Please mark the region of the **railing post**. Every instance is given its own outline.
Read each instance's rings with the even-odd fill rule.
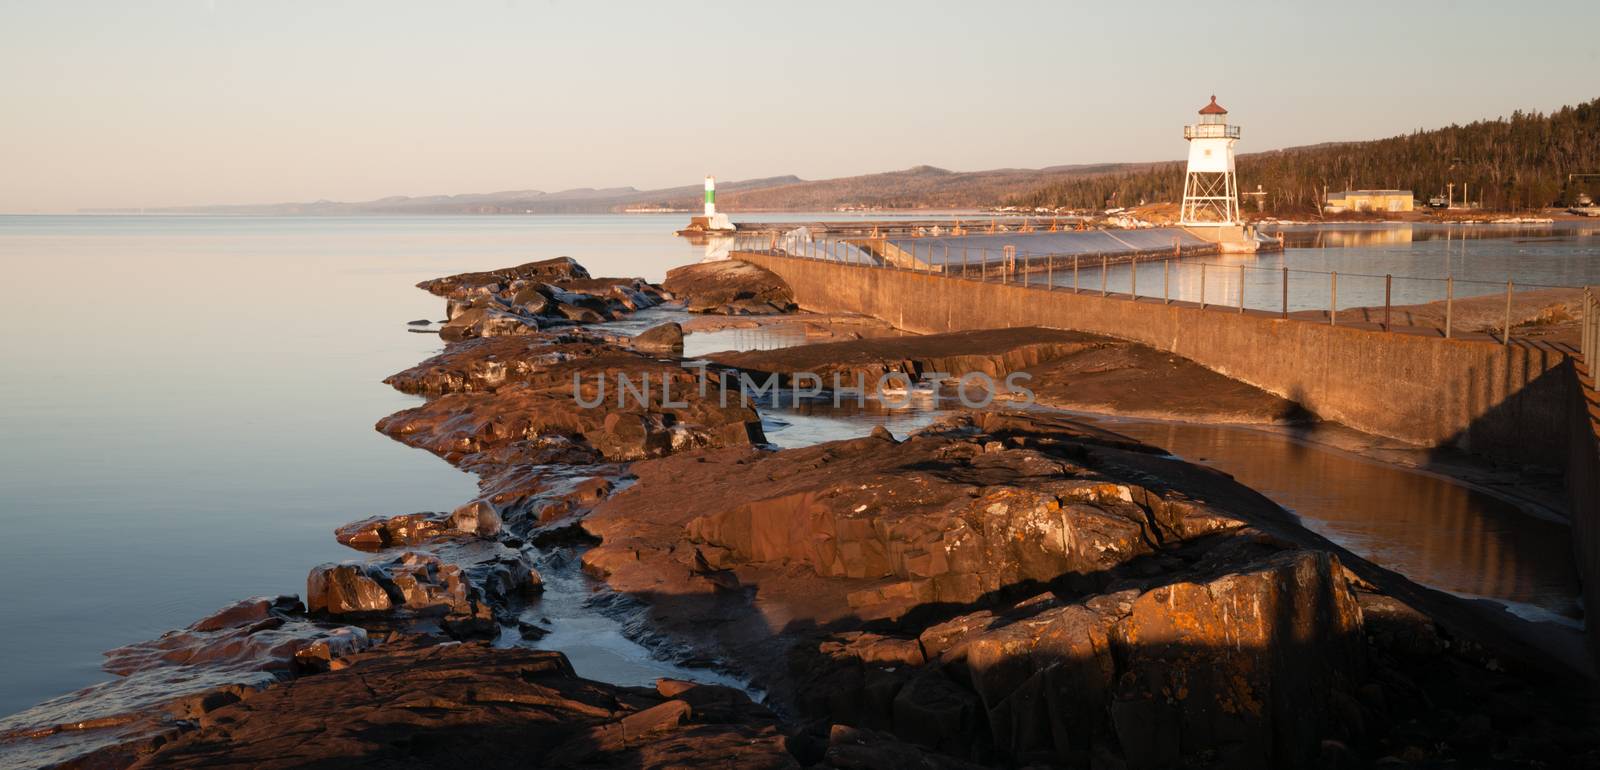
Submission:
[[[1047,256],[1047,291],[1055,291],[1055,286],[1053,276],[1053,264],[1054,258],[1053,253]]]
[[[966,279],[968,271],[968,247],[963,244],[963,263],[962,278]]]
[[[1020,260],[1022,275],[1022,282],[1024,289],[1030,286],[1030,279],[1027,261],[1027,253],[1023,252]]]
[[[1446,282],[1447,295],[1446,300],[1445,335],[1447,339],[1452,337],[1453,331],[1453,275],[1447,275]]]
[[[1206,263],[1202,262],[1200,265],[1201,270],[1200,275],[1200,309],[1205,309],[1206,305]]]
[[[986,282],[987,268],[987,248],[981,249],[980,280],[982,282]]]
[[[1391,325],[1392,291],[1392,274],[1385,274],[1385,302],[1384,325],[1385,331],[1392,331]]]
[[[1337,272],[1333,270],[1330,274],[1330,325],[1337,325],[1336,315],[1337,311]]]
[[[1514,289],[1512,280],[1508,279],[1506,286],[1506,298],[1504,328],[1503,339],[1503,345],[1509,345],[1510,338],[1511,324],[1512,302]]]
[[[1101,277],[1101,296],[1107,296],[1108,257],[1102,254]]]
[[[1131,259],[1130,266],[1131,266],[1130,279],[1130,298],[1136,301],[1138,297],[1137,290],[1137,258],[1136,256]]]
[[[1241,264],[1239,267],[1239,296],[1238,313],[1243,314],[1245,307],[1245,265]]]
[[[1170,304],[1170,260],[1163,260],[1163,304]]]
[[[1073,293],[1075,294],[1079,293],[1080,288],[1079,283],[1079,268],[1080,256],[1075,254],[1073,258]]]
[[[1289,277],[1289,270],[1286,266],[1282,268],[1282,318],[1286,320],[1289,318],[1289,291],[1288,287]]]

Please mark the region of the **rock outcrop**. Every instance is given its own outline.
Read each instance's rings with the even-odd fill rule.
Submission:
[[[670,355],[682,355],[684,347],[684,330],[677,322],[670,322],[650,328],[630,339],[629,343],[632,348],[641,352]]]
[[[1446,665],[1431,622],[1412,625],[1393,609],[1369,622],[1365,608],[1386,601],[1327,542],[1299,527],[1290,515],[1235,482],[1126,439],[1057,416],[989,411],[960,416],[899,441],[885,434],[775,453],[733,448],[634,463],[635,484],[598,505],[582,525],[602,541],[582,559],[586,569],[647,603],[650,626],[752,676],[777,708],[814,720],[806,738],[864,761],[888,751],[878,740],[903,742],[944,761],[988,766],[1267,767],[1349,766],[1394,752],[1415,757],[1465,756],[1446,746],[1418,750],[1413,738],[1388,731],[1397,698],[1426,715],[1411,676],[1386,661],[1393,647],[1426,656],[1418,671]],[[1539,699],[1525,690],[1511,700],[1530,705]],[[834,747],[841,725],[852,738]],[[1496,675],[1478,668],[1468,679]],[[1453,708],[1476,708],[1468,697]]]
[[[1163,418],[1262,423],[1306,419],[1313,416],[1290,401],[1212,371],[1190,361],[1139,344],[1091,334],[1038,327],[1022,327],[902,337],[829,342],[783,348],[709,354],[708,359],[722,365],[789,378],[801,372],[817,375],[822,387],[865,388],[870,394],[883,382],[892,387],[938,374],[943,382],[975,373],[987,376],[962,384],[961,397],[982,404],[990,394],[999,399],[1029,398],[1035,403],[1061,408]],[[1017,392],[1006,389],[1005,377],[1017,373]]]
[[[348,669],[279,686],[213,712],[196,728],[138,761],[140,767],[244,767],[277,768],[366,764],[390,767],[682,767],[799,768],[772,714],[732,688],[663,680],[654,689],[616,687],[579,678],[560,652],[492,648],[475,644],[393,648],[358,657]]]
[[[280,681],[338,669],[370,644],[368,632],[359,626],[310,619],[295,596],[246,598],[183,629],[107,652],[105,668],[118,678],[49,700],[25,711],[0,719],[0,763],[8,767],[43,767],[69,763],[87,767],[121,767],[218,710]]]
[[[474,500],[449,513],[422,512],[385,517],[374,516],[344,525],[335,530],[335,539],[342,544],[358,550],[375,551],[390,548],[415,545],[442,538],[471,536],[492,538],[501,532],[502,520],[496,508],[487,500]]]
[[[691,312],[732,315],[782,313],[793,311],[797,307],[791,290],[775,273],[751,264],[733,260],[723,260],[682,266],[668,271],[662,287],[684,302]]]
[[[366,622],[417,630],[431,630],[435,621],[438,629],[458,638],[495,637],[501,624],[512,622],[509,607],[517,599],[542,591],[542,580],[527,554],[496,544],[484,544],[445,553],[444,559],[436,553],[407,551],[396,556],[318,565],[311,570],[307,579],[306,604],[312,615],[322,617],[350,617]]]
[[[416,285],[420,288],[441,297],[456,298],[497,293],[514,282],[553,282],[590,279],[588,271],[570,257],[558,257],[495,270],[464,273],[427,280]]]
[[[446,322],[438,331],[447,343],[470,339],[535,333],[541,329],[599,323],[620,318],[635,311],[660,304],[667,296],[658,288],[638,278],[591,278],[586,270],[569,258],[561,257],[494,271],[467,273],[422,282],[417,286],[447,299]]]
[[[657,456],[689,448],[745,445],[763,441],[758,415],[740,404],[735,389],[724,407],[719,373],[709,370],[704,381],[698,372],[609,344],[584,342],[547,344],[482,342],[471,346],[462,345],[387,380],[401,390],[446,391],[421,406],[391,415],[378,423],[378,430],[406,444],[426,448],[457,464],[470,463],[475,455],[549,437],[561,437],[579,442],[605,460],[622,461]]]

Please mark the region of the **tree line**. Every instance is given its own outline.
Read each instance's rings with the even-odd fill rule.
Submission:
[[[1545,114],[1518,111],[1507,117],[1433,129],[1379,140],[1300,147],[1238,156],[1237,163],[1240,192],[1265,191],[1265,212],[1277,215],[1303,215],[1318,211],[1326,193],[1352,189],[1409,189],[1420,199],[1446,194],[1448,183],[1455,183],[1454,196],[1459,206],[1464,185],[1471,204],[1497,210],[1514,210],[1571,204],[1581,192],[1600,199],[1600,177],[1569,184],[1568,174],[1600,174],[1600,98]],[[1132,172],[1112,173],[1057,181],[1005,200],[1010,205],[1089,209],[1178,200],[1182,198],[1184,163],[1169,163]],[[1246,195],[1243,210],[1253,212],[1257,205]]]

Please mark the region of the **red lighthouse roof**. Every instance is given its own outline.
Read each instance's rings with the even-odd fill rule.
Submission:
[[[1198,110],[1200,115],[1223,115],[1227,114],[1227,110],[1217,103],[1215,95],[1211,95],[1210,103]]]

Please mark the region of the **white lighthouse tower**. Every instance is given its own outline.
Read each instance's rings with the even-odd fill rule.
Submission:
[[[701,232],[710,233],[734,231],[736,228],[728,216],[717,212],[715,201],[715,178],[708,174],[704,179],[704,200],[703,217],[692,217],[690,226],[686,232]]]
[[[1226,228],[1239,227],[1242,223],[1239,208],[1234,152],[1234,147],[1240,136],[1239,126],[1227,124],[1227,109],[1219,105],[1214,94],[1209,104],[1199,110],[1199,122],[1185,126],[1184,135],[1189,144],[1189,155],[1179,224],[1185,227]]]

